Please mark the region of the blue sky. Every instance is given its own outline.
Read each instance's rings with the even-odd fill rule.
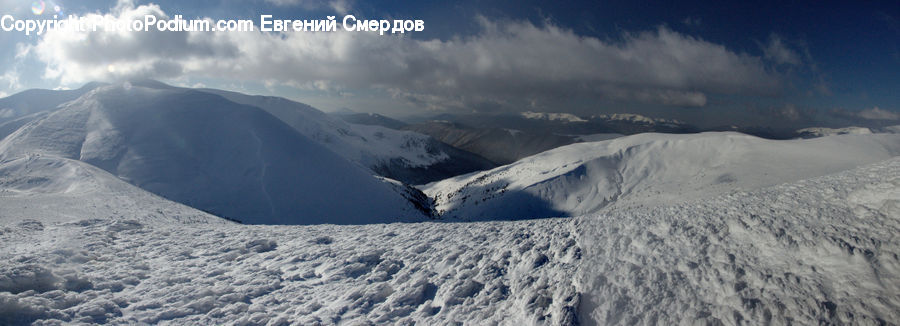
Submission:
[[[378,19],[423,19],[427,30],[402,36],[381,36],[365,33],[298,33],[276,36],[259,33],[150,33],[146,35],[66,34],[27,37],[17,32],[0,32],[0,94],[10,94],[29,88],[75,87],[89,80],[113,81],[135,77],[149,77],[184,86],[205,86],[293,98],[328,111],[345,107],[400,116],[439,112],[554,111],[582,114],[632,112],[674,116],[710,117],[723,113],[744,120],[800,119],[805,116],[858,116],[867,119],[900,119],[900,3],[893,1],[840,2],[654,1],[571,1],[366,1],[343,0],[189,1],[58,1],[44,1],[48,9],[58,5],[65,14],[106,14],[120,18],[139,13],[173,16],[258,20],[260,13],[287,19],[318,19],[331,15]],[[0,0],[0,13],[30,19],[33,1]]]

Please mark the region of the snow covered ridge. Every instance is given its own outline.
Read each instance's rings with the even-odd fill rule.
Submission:
[[[900,243],[895,235],[900,231],[900,202],[894,194],[900,193],[900,159],[894,159],[830,176],[669,206],[610,210],[602,214],[574,218],[502,222],[393,224],[354,226],[266,226],[159,223],[139,217],[95,215],[56,217],[53,212],[0,223],[0,266],[0,324],[110,323],[215,324],[304,324],[411,323],[426,324],[477,323],[570,325],[575,324],[886,324],[900,319]]]
[[[428,217],[410,198],[407,191],[373,176],[371,171],[336,154],[316,141],[310,139],[261,109],[228,101],[220,96],[194,90],[142,87],[125,84],[97,88],[42,117],[30,122],[0,141],[0,162],[8,162],[27,155],[35,154],[62,159],[80,160],[100,168],[143,189],[166,198],[225,217],[238,219],[246,223],[287,224],[333,223],[338,224],[408,221],[420,221]]]
[[[625,121],[634,123],[651,124],[661,124],[680,125],[685,124],[678,120],[671,119],[655,118],[648,117],[641,115],[637,114],[623,113],[616,113],[614,114],[606,115],[602,115],[592,116],[591,119],[605,120],[614,121]]]
[[[422,190],[435,200],[435,209],[444,219],[479,220],[576,216],[597,212],[609,206],[631,206],[672,204],[691,199],[710,197],[738,189],[749,190],[834,173],[900,155],[900,134],[843,135],[804,140],[768,140],[732,132],[711,132],[698,134],[675,135],[671,134],[641,134],[599,142],[574,144],[547,151],[492,170],[456,177],[422,186]]]
[[[401,160],[411,167],[426,166],[449,158],[445,153],[431,152],[424,146],[428,141],[429,137],[418,133],[401,131],[375,126],[352,125],[307,105],[276,97],[254,96],[231,92],[208,89],[203,91],[223,96],[233,102],[258,107],[270,113],[308,137],[321,143],[347,159],[368,167],[396,158]]]
[[[529,111],[521,113],[522,117],[529,119],[548,120],[552,121],[575,122],[586,122],[588,121],[572,114],[568,113],[556,113],[534,112]]]
[[[495,167],[490,162],[442,143],[429,136],[411,131],[396,130],[380,126],[350,124],[339,118],[325,113],[307,105],[278,97],[245,95],[240,93],[211,89],[202,89],[201,91],[219,95],[233,102],[261,108],[284,122],[302,134],[318,142],[330,150],[351,161],[366,167],[383,176],[400,180],[409,183],[425,183],[459,174]],[[446,172],[447,166],[455,167]]]
[[[872,130],[868,128],[862,127],[831,128],[815,127],[813,128],[806,128],[797,130],[796,133],[801,137],[819,137],[831,135],[854,134],[871,134]]]
[[[896,134],[900,133],[900,125],[892,125],[894,126],[872,127],[874,128],[858,127],[832,128],[819,127],[805,128],[796,131],[796,134],[800,137],[806,138],[845,134],[861,134],[884,133],[892,133]]]
[[[324,113],[308,105],[277,97],[248,95],[213,89],[194,89],[198,91],[219,95],[232,102],[257,107],[273,115],[304,135],[328,148],[344,158],[373,170],[386,177],[399,178],[403,181],[425,183],[421,179],[403,180],[409,169],[425,176],[424,170],[438,165],[437,171],[428,171],[427,182],[442,179],[453,175],[494,167],[488,162],[443,144],[428,136],[410,131],[401,131],[383,127],[355,125]],[[67,91],[31,90],[0,99],[0,140],[26,123],[35,119],[37,114],[55,111],[58,105],[73,100],[95,89],[109,85],[90,83],[79,89]],[[191,89],[174,87],[152,80],[134,80],[117,86],[173,91],[187,91]],[[456,166],[459,171],[445,171],[449,165]]]

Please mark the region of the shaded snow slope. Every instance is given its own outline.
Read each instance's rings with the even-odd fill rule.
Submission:
[[[234,103],[215,95],[191,90],[146,88],[126,84],[98,88],[42,118],[30,122],[0,142],[0,162],[35,153],[79,160],[92,164],[155,194],[226,217],[250,223],[295,224],[330,223],[338,224],[420,220],[424,215],[391,184],[374,177],[365,169],[348,161],[295,131],[271,115],[257,108]]]
[[[412,131],[395,130],[381,126],[350,124],[337,117],[325,113],[307,105],[278,97],[245,95],[240,93],[209,89],[203,89],[202,91],[220,95],[233,102],[258,107],[280,119],[304,135],[316,141],[345,158],[369,168],[383,176],[414,184],[430,182],[465,173],[492,168],[496,166],[485,159],[442,143],[429,136]]]
[[[495,169],[457,177],[422,186],[423,191],[436,200],[436,209],[444,218],[469,220],[512,219],[582,215],[595,212],[609,205],[630,206],[674,204],[688,199],[708,197],[736,189],[748,190],[828,174],[879,161],[900,154],[900,134],[844,135],[804,140],[775,141],[736,133],[716,133],[682,135],[664,134],[641,134],[600,142],[574,144],[547,151]]]
[[[11,134],[23,126],[30,122],[40,118],[46,116],[50,110],[27,115],[16,118],[0,123],[0,140]]]
[[[355,324],[359,323],[478,324],[622,325],[645,324],[886,324],[900,319],[900,245],[896,236],[900,230],[900,203],[895,195],[900,191],[900,159],[896,159],[826,177],[662,207],[617,209],[586,217],[505,222],[395,224],[355,226],[317,226],[187,225],[105,217],[103,212],[61,222],[51,214],[24,221],[3,220],[0,229],[0,277],[0,323],[16,325],[34,322],[204,324]]]

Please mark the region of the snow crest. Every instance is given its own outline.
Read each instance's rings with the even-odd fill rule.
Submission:
[[[773,141],[732,132],[712,132],[681,135],[648,133],[618,138],[606,141],[574,144],[544,152],[495,169],[456,177],[422,186],[422,190],[436,201],[436,210],[443,218],[470,220],[535,218],[585,215],[599,211],[610,205],[632,207],[673,204],[692,199],[705,198],[735,190],[750,190],[825,175],[884,160],[900,154],[900,134],[843,135],[804,140]]]

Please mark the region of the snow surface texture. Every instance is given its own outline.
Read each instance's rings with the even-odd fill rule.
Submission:
[[[900,244],[895,236],[900,232],[900,158],[830,176],[663,207],[619,209],[580,218],[497,222],[392,224],[357,226],[251,226],[232,224],[179,224],[144,215],[153,208],[127,207],[126,215],[42,216],[21,220],[3,219],[0,235],[0,324],[87,322],[187,324],[319,324],[398,323],[443,324],[458,322],[517,324],[788,324],[876,324],[900,321]],[[21,183],[6,183],[2,186],[22,188]]]
[[[578,245],[585,249],[584,262],[580,267],[579,292],[583,293],[579,315],[582,320],[605,324],[783,324],[821,324],[876,325],[893,324],[900,320],[900,242],[896,236],[900,230],[900,158],[831,176],[798,182],[752,192],[743,192],[674,206],[639,209],[615,209],[591,219],[578,219]]]
[[[0,142],[0,163],[32,154],[79,160],[96,166],[143,189],[175,201],[247,223],[284,224],[332,223],[336,224],[411,221],[425,220],[425,214],[393,185],[373,176],[370,171],[341,157],[260,109],[231,102],[219,96],[203,92],[172,88],[148,88],[124,84],[97,88],[43,117],[30,122]]]
[[[422,186],[422,190],[436,201],[436,210],[444,219],[484,220],[576,216],[597,212],[609,206],[628,207],[675,204],[687,200],[707,197],[736,189],[749,190],[834,173],[900,155],[900,135],[890,134],[832,136],[805,140],[776,141],[730,132],[712,132],[697,134],[640,134],[599,142],[574,144],[547,151],[492,170],[460,176]]]

